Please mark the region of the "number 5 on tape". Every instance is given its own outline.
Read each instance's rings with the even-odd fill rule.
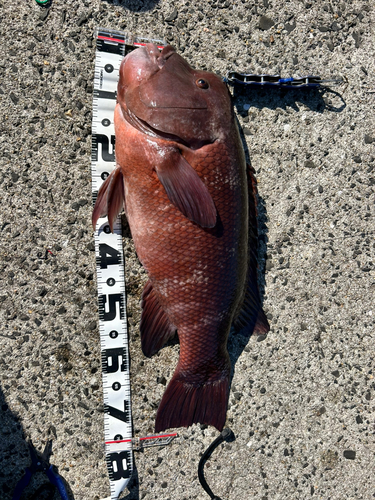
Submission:
[[[99,312],[99,325],[102,360],[102,373],[104,400],[105,453],[110,483],[111,497],[107,500],[116,500],[128,484],[133,473],[133,450],[151,446],[163,446],[169,444],[178,434],[162,435],[133,439],[131,423],[131,403],[128,342],[124,272],[124,259],[122,241],[121,221],[119,216],[114,225],[114,233],[111,232],[106,218],[100,218],[95,229],[95,245]],[[128,33],[98,28],[97,33],[97,44],[94,85],[92,136],[92,181],[93,201],[95,202],[100,186],[115,167],[115,138],[113,122],[120,63],[127,53],[145,42],[152,41],[160,44],[160,40],[135,39]]]
[[[99,325],[102,359],[102,373],[104,400],[105,455],[110,480],[111,500],[116,500],[129,483],[133,469],[129,360],[123,249],[121,223],[119,217],[115,222],[113,235],[110,231],[106,218],[100,218],[95,231],[95,243],[99,313]],[[119,67],[126,51],[126,44],[132,44],[130,36],[126,33],[109,30],[97,29],[97,35],[93,104],[92,145],[92,186],[94,202],[101,185],[115,167],[115,138],[113,120],[116,97]]]

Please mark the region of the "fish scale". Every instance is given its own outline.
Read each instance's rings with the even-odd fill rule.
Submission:
[[[188,426],[194,423],[210,424],[221,430],[224,426],[229,392],[230,361],[226,342],[235,315],[240,326],[264,332],[270,328],[261,308],[256,275],[256,213],[253,173],[246,167],[244,154],[228,90],[220,78],[211,73],[194,70],[168,45],[160,52],[154,44],[147,44],[144,48],[128,55],[121,64],[117,103],[115,111],[116,155],[117,167],[100,189],[93,214],[93,223],[107,213],[110,228],[123,204],[137,253],[149,277],[142,296],[141,341],[144,354],[151,357],[177,332],[180,343],[180,355],[178,365],[158,408],[155,427],[156,432],[172,427]],[[179,94],[173,93],[177,85]]]

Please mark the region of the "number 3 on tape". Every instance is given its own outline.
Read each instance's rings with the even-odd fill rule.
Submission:
[[[111,232],[106,218],[100,218],[95,229],[95,243],[99,314],[99,325],[102,359],[102,373],[104,400],[104,420],[106,461],[110,480],[111,500],[116,500],[129,483],[133,469],[133,451],[131,417],[131,403],[128,342],[124,272],[124,257],[122,243],[121,220],[118,216],[114,225],[114,233]],[[101,185],[115,167],[115,137],[113,119],[116,102],[117,86],[121,61],[127,53],[146,42],[152,42],[164,45],[164,41],[133,37],[129,33],[99,28],[96,32],[97,49],[96,53],[93,104],[92,141],[92,187],[94,204]],[[158,444],[168,444],[175,435],[169,435],[164,440],[159,437],[145,438]]]
[[[121,223],[119,217],[116,221],[113,235],[109,229],[107,218],[100,218],[95,231],[95,242],[99,312],[99,325],[102,359],[102,374],[104,398],[104,420],[106,461],[110,480],[111,500],[116,500],[130,481],[133,469],[130,385],[128,340],[124,275],[124,264]],[[95,202],[101,184],[115,167],[115,140],[113,116],[115,106],[119,67],[128,46],[133,44],[127,33],[98,29],[93,101],[92,178],[93,198]]]

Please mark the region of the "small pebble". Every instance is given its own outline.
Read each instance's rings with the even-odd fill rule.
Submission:
[[[91,12],[86,12],[88,13],[84,13],[78,18],[77,23],[78,26],[81,26],[88,21],[89,17],[91,16]]]
[[[171,22],[173,21],[177,18],[178,12],[176,8],[172,10],[170,14],[169,14],[163,19],[167,22]]]
[[[264,31],[269,30],[275,24],[273,20],[269,17],[265,16],[262,16],[259,20],[259,28]]]
[[[296,21],[293,21],[295,22],[288,24],[290,23],[285,24],[284,28],[288,33],[289,35],[296,27]],[[296,64],[295,62],[294,64]]]
[[[157,383],[164,385],[166,385],[167,381],[165,377],[163,376],[161,377],[157,377]]]

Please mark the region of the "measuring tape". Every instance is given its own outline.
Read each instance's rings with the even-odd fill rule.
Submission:
[[[129,483],[133,469],[132,436],[129,358],[124,271],[124,260],[121,221],[118,216],[112,234],[106,218],[99,219],[95,232],[95,243],[99,313],[99,326],[101,347],[104,408],[105,454],[110,481],[111,499],[116,499]],[[126,35],[105,30],[98,30],[94,82],[92,136],[92,187],[94,203],[101,185],[115,167],[115,156],[114,147],[115,139],[113,117],[115,106],[119,67],[125,53]]]
[[[105,454],[110,482],[111,500],[116,500],[130,481],[133,469],[133,450],[148,446],[162,446],[170,443],[177,434],[136,438],[132,438],[131,397],[125,284],[124,275],[124,256],[122,242],[121,218],[117,217],[112,234],[106,217],[99,219],[95,231],[95,244],[99,313],[99,326],[101,347],[104,411]],[[97,28],[96,33],[97,48],[96,53],[93,100],[92,143],[92,188],[94,204],[101,185],[115,167],[115,135],[113,117],[115,108],[120,65],[123,58],[130,51],[148,42],[153,42],[163,46],[163,41],[134,37],[130,34],[122,31]]]

